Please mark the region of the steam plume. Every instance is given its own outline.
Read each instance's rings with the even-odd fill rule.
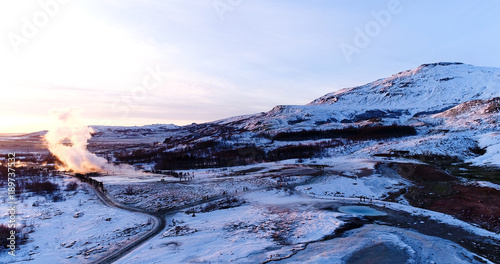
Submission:
[[[72,109],[51,110],[51,114],[57,116],[59,123],[58,127],[50,131],[45,135],[45,139],[48,145],[48,148],[52,154],[56,156],[64,165],[64,169],[78,173],[101,172],[112,165],[108,164],[106,159],[97,156],[87,150],[87,142],[91,137],[91,133],[94,133],[93,129],[87,126],[80,125],[79,118],[83,112],[81,109],[71,108]]]

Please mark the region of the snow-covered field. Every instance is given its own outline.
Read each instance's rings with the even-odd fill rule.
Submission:
[[[345,223],[345,219],[354,216],[329,209],[333,201],[343,204],[365,204],[369,206],[407,212],[416,216],[423,216],[441,223],[465,230],[487,238],[500,239],[499,235],[474,226],[447,215],[402,204],[378,201],[395,186],[403,187],[409,182],[392,174],[390,177],[372,174],[376,162],[362,159],[320,159],[307,161],[316,164],[332,164],[326,170],[342,175],[320,176],[315,182],[308,176],[295,189],[299,192],[293,192],[286,188],[276,187],[252,190],[232,195],[245,202],[239,206],[207,212],[196,211],[194,216],[186,209],[177,213],[167,215],[168,226],[162,233],[122,258],[118,263],[139,263],[144,261],[152,263],[262,263],[272,260],[288,263],[345,263],[346,259],[355,258],[360,254],[368,254],[373,249],[385,250],[387,254],[382,260],[399,257],[407,259],[408,263],[482,263],[479,257],[453,242],[440,238],[421,234],[417,232],[388,226],[369,225],[346,233],[341,238],[332,240],[326,239]],[[178,192],[192,188],[200,182],[208,185],[211,180],[217,180],[221,175],[219,170],[201,170],[199,179],[177,186]],[[287,164],[292,165],[294,161],[285,161],[260,165],[267,168],[248,174],[242,178],[254,177],[272,168],[266,166],[278,168]],[[249,181],[231,181],[231,185],[222,184],[213,190],[249,187]],[[154,200],[159,193],[156,189],[144,190],[144,196]],[[351,196],[373,198],[373,201],[365,200],[361,203],[358,198],[348,198]],[[336,250],[325,250],[329,246],[335,246]],[[232,168],[240,172],[244,167]],[[195,192],[201,192],[198,186]],[[338,195],[329,195],[338,191]]]
[[[445,239],[421,234],[417,232],[389,226],[369,225],[347,232],[341,237],[334,239],[329,238],[348,218],[356,216],[328,210],[331,201],[292,194],[286,191],[273,189],[267,191],[263,190],[244,194],[240,197],[247,202],[238,207],[203,213],[189,214],[182,212],[167,217],[169,225],[162,235],[157,236],[121,259],[119,263],[265,263],[272,260],[285,263],[346,263],[347,259],[370,256],[381,261],[376,263],[393,263],[399,259],[408,261],[400,263],[492,263],[463,248],[455,243]],[[445,222],[461,221],[436,215],[436,218]],[[402,206],[397,210],[405,210],[411,212],[413,208],[409,206]],[[491,231],[480,235],[492,235]]]
[[[297,190],[312,195],[319,197],[337,196],[348,197],[358,197],[363,196],[369,199],[383,199],[390,191],[397,191],[408,184],[402,179],[396,179],[380,176],[382,175],[371,175],[373,176],[361,177],[357,177],[335,176],[325,177],[311,184],[297,187]]]
[[[54,202],[45,197],[26,193],[20,195],[24,198],[18,200],[17,209],[18,227],[22,228],[21,233],[29,236],[26,244],[20,245],[15,257],[9,255],[5,252],[0,255],[0,263],[91,263],[96,257],[113,251],[128,243],[134,236],[151,228],[149,216],[109,207],[100,202],[90,187],[81,183],[76,191],[62,191],[64,201]],[[0,223],[6,223],[8,218],[7,203],[1,203],[0,208]],[[61,185],[76,181],[76,179],[60,178],[54,178],[53,182]]]
[[[170,224],[164,233],[123,258],[119,263],[138,263],[142,261],[150,263],[261,263],[267,260],[289,255],[299,248],[303,247],[303,243],[319,239],[334,232],[342,222],[337,217],[340,213],[315,210],[300,207],[295,203],[274,205],[268,204],[250,203],[238,207],[203,213],[197,213],[195,217],[182,212],[169,217]],[[176,225],[171,225],[174,220]]]

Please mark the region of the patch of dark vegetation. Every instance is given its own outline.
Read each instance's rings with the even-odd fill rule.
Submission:
[[[469,179],[476,180],[486,181],[491,182],[496,184],[500,184],[500,169],[496,167],[486,167],[474,166],[470,164],[456,164],[449,166],[447,170],[452,174],[458,176]]]
[[[496,97],[486,101],[490,104],[489,105],[486,110],[485,108],[484,114],[485,113],[496,113],[500,112],[500,97]]]
[[[178,225],[170,229],[163,233],[162,237],[172,237],[185,236],[194,233],[199,231],[196,229],[190,228],[190,227],[186,225],[180,226],[182,225]],[[179,245],[176,245],[173,247],[177,247]]]
[[[493,232],[500,233],[500,191],[492,188],[472,186],[457,185],[451,185],[452,193],[455,194],[442,199],[437,200],[428,206],[429,209],[452,215],[462,220],[478,224],[482,227]]]
[[[470,152],[475,154],[479,156],[484,155],[486,152],[486,148],[481,148],[478,146],[477,146],[473,148],[469,148],[469,150]]]
[[[341,145],[342,141],[331,140],[309,144],[289,145],[272,150],[265,151],[254,144],[231,144],[208,142],[204,144],[200,144],[175,151],[163,152],[156,160],[155,171],[166,170],[176,170],[200,168],[213,168],[228,167],[246,165],[269,161],[276,161],[285,159],[302,158],[309,158],[319,156],[323,153],[324,149]]]
[[[314,125],[315,124],[317,126],[323,125],[329,123],[326,121],[315,121]]]
[[[498,205],[500,204],[500,191],[492,188],[482,187],[471,185],[462,185],[457,177],[465,178],[473,181],[480,180],[500,184],[500,170],[496,167],[475,166],[465,163],[459,158],[454,156],[438,155],[428,153],[416,155],[410,155],[406,153],[399,155],[393,154],[385,154],[392,157],[401,157],[419,160],[429,165],[405,164],[394,164],[401,176],[411,180],[416,184],[408,189],[404,195],[411,205],[450,214],[462,220],[480,225],[483,228],[496,232],[500,232],[500,209]],[[479,155],[482,151],[481,149],[471,150],[471,152]],[[432,165],[435,169],[429,169]]]
[[[416,184],[408,188],[404,195],[411,205],[418,207],[449,214],[461,220],[480,225],[481,227],[494,232],[500,232],[500,191],[492,188],[464,185],[454,176],[430,165],[422,164],[400,163],[394,165],[401,176],[412,181]],[[441,157],[439,160],[449,160]]]
[[[59,185],[55,184],[48,180],[32,180],[25,183],[24,188],[25,189],[40,195],[45,195],[50,194],[48,195],[54,194],[54,193],[59,191]]]
[[[65,200],[63,193],[61,192],[61,188],[58,184],[51,181],[51,177],[53,177],[51,166],[38,166],[36,162],[40,162],[41,158],[45,159],[50,156],[31,155],[25,156],[22,154],[16,154],[16,157],[23,157],[22,160],[26,163],[21,165],[17,164],[15,168],[15,173],[17,176],[15,182],[15,195],[17,198],[36,195],[45,197],[52,202],[59,202]],[[0,178],[7,178],[8,174],[8,168],[4,166],[0,166]],[[7,181],[0,181],[0,187],[7,186]],[[26,161],[33,158],[33,161]]]
[[[399,163],[397,170],[400,175],[405,178],[415,182],[431,182],[448,181],[452,181],[456,178],[452,176],[443,171],[439,170],[434,167],[429,165],[410,163]]]
[[[401,189],[396,191],[390,192],[386,195],[388,196],[384,198],[385,201],[396,202],[397,202],[397,199],[402,195],[406,194],[407,190],[408,189]]]
[[[16,175],[27,176],[31,176],[34,178],[45,178],[51,175],[51,174],[50,170],[41,168],[39,167],[33,167],[26,166],[22,167],[15,167],[15,171]],[[4,179],[6,180],[0,181],[0,186],[7,183],[6,178],[7,180],[8,174],[8,169],[6,166],[0,165],[0,179]]]
[[[448,174],[473,180],[477,180],[488,181],[493,183],[500,184],[500,169],[497,167],[479,166],[475,166],[471,164],[462,162],[464,161],[458,157],[454,156],[441,155],[426,153],[422,154],[408,155],[388,155],[390,156],[394,156],[418,160],[425,163],[429,164],[443,171],[446,171]],[[471,149],[470,152],[478,155],[483,151],[479,148],[475,150]]]
[[[126,187],[123,193],[126,195],[135,195],[137,193],[133,186],[131,185],[130,185]]]
[[[11,242],[9,238],[13,235],[16,238],[12,241],[15,241],[16,250],[18,250],[19,245],[25,244],[26,243],[28,239],[27,234],[23,234],[22,229],[18,228],[14,228],[14,229],[10,228],[9,226],[4,224],[0,224],[0,253],[3,252],[10,250],[8,246],[9,246]],[[15,234],[12,234],[11,231],[15,231]]]
[[[313,145],[289,145],[282,147],[278,148],[267,153],[267,159],[272,161],[289,159],[296,158],[310,158],[314,156],[322,150],[323,148],[319,146]]]
[[[444,108],[432,111],[424,111],[416,113],[413,117],[419,117],[429,115],[441,113],[452,108],[456,106],[456,104],[452,105],[451,105]]]
[[[133,163],[148,162],[158,157],[165,149],[166,148],[151,149],[143,148],[142,148],[130,151],[126,150],[124,151],[116,152],[113,154],[116,160],[116,161],[120,162],[129,163]]]
[[[47,154],[42,156],[42,163],[51,164],[62,164],[62,162],[55,156],[51,153],[49,153]]]
[[[408,163],[397,163],[396,168],[399,175],[415,183],[415,185],[408,188],[404,195],[406,199],[408,199],[411,205],[423,208],[427,208],[432,205],[435,201],[455,195],[455,193],[452,187],[456,178],[450,175],[429,165]]]
[[[8,167],[6,166],[0,165],[0,179],[2,179],[2,185],[6,182],[5,179],[7,179],[8,175]]]
[[[411,114],[406,110],[390,110],[386,111],[378,110],[369,110],[361,114],[356,115],[351,121],[346,123],[352,123],[371,120],[372,121],[381,121],[383,117],[384,118],[396,118],[402,116],[403,114],[407,115]]]
[[[416,135],[417,133],[414,127],[406,126],[393,125],[391,126],[379,126],[353,127],[342,129],[320,130],[306,130],[295,132],[285,132],[279,133],[274,136],[274,140],[281,141],[300,141],[309,140],[341,138],[358,141],[367,140],[378,140],[392,138],[398,138],[408,136]]]
[[[431,63],[423,64],[419,67],[431,67],[442,66],[459,65],[463,65],[463,63],[461,62],[440,62],[436,63]]]
[[[257,162],[261,162],[265,160],[265,152],[261,149],[251,144],[235,146],[226,145],[228,146],[224,148],[219,148],[193,149],[189,148],[175,152],[164,152],[157,159],[155,170],[173,170],[197,168],[206,168],[227,167],[251,164]]]
[[[56,192],[52,194],[51,193],[50,197],[53,203],[54,202],[60,202],[65,200],[65,199],[62,193],[60,192]]]
[[[16,163],[16,172],[23,173],[22,175],[41,175],[48,176],[48,172],[55,169],[55,165],[63,165],[52,153],[46,154],[16,152],[16,161],[19,161],[23,163],[22,165]],[[0,154],[0,161],[3,165],[8,163],[8,154]],[[6,177],[3,172],[6,170],[6,166],[0,166],[0,177]],[[43,167],[39,164],[45,164]]]
[[[78,187],[78,183],[76,182],[71,182],[67,184],[65,190],[66,191],[76,191]]]

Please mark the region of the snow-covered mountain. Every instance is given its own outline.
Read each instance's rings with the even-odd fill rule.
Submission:
[[[250,116],[245,116],[218,121],[219,124],[233,125],[255,131],[275,131],[292,129],[327,128],[371,120],[381,121],[387,123],[402,123],[414,118],[440,113],[463,103],[474,100],[489,99],[500,96],[500,68],[480,67],[459,63],[441,62],[443,63],[424,64],[415,69],[401,72],[387,78],[382,79],[357,87],[343,89],[339,91],[327,94],[305,105],[283,105],[277,106],[268,112]]]
[[[222,141],[230,145],[252,144],[268,152],[295,143],[274,141],[273,136],[280,132],[306,130],[338,129],[354,126],[398,124],[417,128],[417,136],[381,141],[373,145],[351,144],[348,151],[371,155],[390,152],[392,150],[408,151],[413,154],[428,153],[449,156],[455,156],[478,165],[500,165],[500,132],[500,68],[479,67],[460,63],[435,63],[421,65],[415,69],[402,72],[358,87],[350,88],[327,94],[305,105],[278,105],[268,112],[232,117],[212,122],[182,126],[156,124],[147,126],[135,127],[92,126],[95,132],[90,143],[100,147],[103,142],[110,142],[138,146],[138,144],[151,144],[158,148],[163,147],[162,142],[168,146],[170,151],[182,151],[186,147],[206,141]],[[481,148],[487,152],[480,158],[469,150]],[[332,149],[345,154],[347,150]]]

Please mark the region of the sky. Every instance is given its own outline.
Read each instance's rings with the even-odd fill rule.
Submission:
[[[500,67],[500,1],[482,1],[376,0],[372,1],[346,0],[138,0],[24,0],[20,1],[1,1],[0,6],[0,86],[3,113],[0,121],[0,133],[31,132],[48,129],[56,125],[52,113],[56,109],[76,108],[84,112],[82,122],[89,125],[119,125],[174,124],[181,125],[211,121],[234,116],[268,111],[276,105],[291,104],[305,104],[325,94],[342,88],[358,86],[427,63],[445,61],[462,62],[479,66]]]

